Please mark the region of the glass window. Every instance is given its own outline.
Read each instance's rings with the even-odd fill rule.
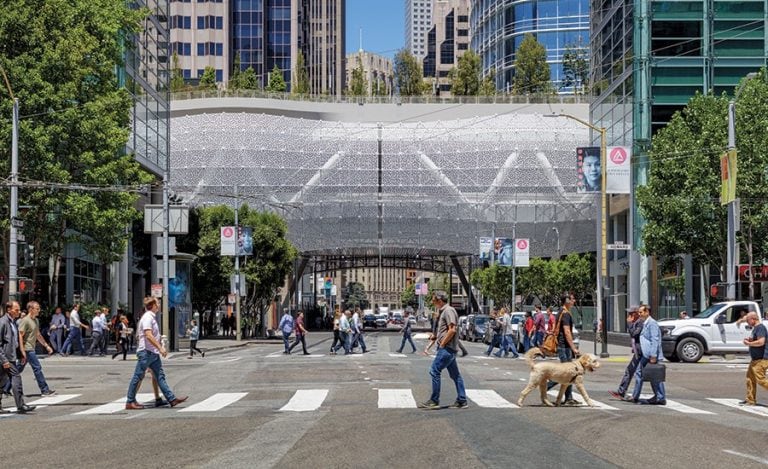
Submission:
[[[216,56],[222,56],[223,54],[223,44],[221,43],[217,43],[216,42],[215,47]]]
[[[204,56],[206,55],[205,50],[205,43],[198,43],[197,46],[197,55],[200,56]]]
[[[221,16],[217,16],[215,21],[216,23],[216,29],[220,30],[223,29],[223,17]]]
[[[191,16],[184,16],[184,29],[191,29]]]
[[[215,72],[217,82],[222,82],[223,80],[223,70],[219,69],[218,68]]]

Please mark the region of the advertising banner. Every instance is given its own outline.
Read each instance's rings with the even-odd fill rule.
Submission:
[[[529,239],[515,239],[514,262],[514,267],[530,267],[530,246]]]
[[[513,246],[513,240],[509,238],[496,238],[494,243],[495,263],[499,265],[506,266],[512,266]]]
[[[234,256],[236,252],[236,243],[235,228],[231,226],[221,227],[220,235],[221,245],[221,250],[220,255],[225,256]]]
[[[736,150],[730,150],[721,156],[721,195],[720,197],[721,205],[725,205],[736,200],[737,164],[737,154]]]
[[[492,238],[488,237],[481,237],[479,244],[479,256],[481,261],[491,261]]]
[[[606,190],[606,194],[630,194],[631,184],[631,148],[621,146],[607,147]]]
[[[601,171],[600,147],[577,147],[577,192],[581,193],[588,192],[599,192],[601,187],[602,178]]]
[[[249,256],[253,255],[253,232],[252,228],[248,227],[239,227],[238,240],[238,256]]]

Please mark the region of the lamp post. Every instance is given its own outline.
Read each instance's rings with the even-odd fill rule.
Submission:
[[[605,358],[609,357],[607,346],[607,311],[603,305],[603,285],[607,276],[606,235],[607,217],[606,182],[607,132],[605,127],[598,127],[584,120],[569,114],[560,113],[558,114],[549,114],[544,116],[551,117],[564,117],[575,121],[595,131],[600,133],[600,147],[601,177],[600,200],[600,215],[599,220],[600,226],[598,240],[598,253],[599,259],[596,270],[597,295],[596,300],[596,308],[599,313],[602,320],[602,339],[601,358]]]
[[[736,300],[736,259],[737,255],[736,246],[736,233],[739,229],[738,216],[738,200],[730,200],[727,205],[727,273],[726,277],[727,283],[727,299],[732,300]],[[729,154],[736,153],[735,128],[735,105],[739,95],[745,83],[749,80],[756,77],[758,73],[752,72],[747,75],[736,90],[732,99],[730,100],[728,108],[728,150]]]

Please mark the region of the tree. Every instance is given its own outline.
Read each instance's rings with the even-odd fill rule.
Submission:
[[[358,282],[349,282],[343,292],[342,296],[344,308],[358,307],[366,309],[369,303],[365,291],[365,286]]]
[[[174,51],[172,58],[172,65],[170,88],[171,86],[171,92],[177,92],[182,90],[185,86],[182,69],[180,68],[178,55]]]
[[[414,56],[406,49],[401,49],[396,55],[394,60],[395,78],[395,82],[401,96],[417,96],[423,94],[423,89],[422,85],[423,79],[423,73],[420,65],[418,59]]]
[[[269,76],[269,81],[265,90],[269,92],[281,93],[286,91],[287,87],[286,83],[284,79],[282,71],[278,68],[277,64],[275,64]]]
[[[418,308],[419,302],[418,296],[415,293],[415,283],[410,283],[401,294],[401,304],[405,307],[410,306],[415,310]]]
[[[547,52],[545,47],[539,43],[533,34],[527,33],[516,52],[513,85],[513,91],[517,94],[550,93],[552,88],[550,80],[550,68],[547,62]]]
[[[479,94],[481,96],[492,96],[496,95],[497,89],[496,91],[495,74],[495,69],[491,69],[485,77],[484,76],[480,85]]]
[[[309,79],[304,56],[302,51],[299,51],[297,55],[297,64],[294,73],[294,80],[292,88],[292,93],[299,95],[307,95],[311,93]]]
[[[25,180],[44,181],[39,187],[19,189],[20,205],[32,207],[26,212],[24,234],[29,244],[35,247],[35,256],[31,271],[18,273],[30,276],[35,282],[39,271],[52,272],[48,298],[32,297],[43,302],[58,303],[58,282],[62,257],[68,243],[79,242],[97,261],[110,262],[120,258],[130,237],[128,228],[139,215],[135,208],[138,198],[137,191],[128,189],[153,180],[124,149],[130,133],[132,98],[120,85],[115,71],[122,67],[126,37],[140,30],[146,11],[131,10],[123,0],[74,0],[56,3],[55,8],[44,0],[8,0],[0,10],[0,63],[20,104],[22,119],[19,134],[20,173]],[[5,263],[7,267],[8,228],[8,192],[4,189],[0,194],[0,238]],[[120,191],[67,190],[53,187],[46,183],[74,184],[104,188],[127,188]],[[0,172],[7,175],[10,170],[10,144],[0,145]],[[12,104],[4,84],[0,89],[0,116],[10,116]],[[0,142],[11,142],[11,119],[0,119]]]
[[[563,55],[563,77],[562,88],[573,88],[574,94],[583,94],[585,90],[589,88],[589,60],[587,48],[572,44],[567,46]]]
[[[360,55],[358,55],[356,59],[358,65],[352,70],[350,82],[348,86],[348,94],[351,96],[365,96],[368,92],[368,82],[365,76],[365,72]]]
[[[259,88],[259,81],[257,76],[251,65],[246,70],[241,73],[239,79],[239,84],[241,89],[250,90],[254,90]]]
[[[199,88],[203,90],[212,90],[216,89],[216,77],[215,68],[211,66],[206,66],[204,70],[203,74],[199,81]]]
[[[233,68],[230,77],[227,87],[230,90],[234,91],[242,88],[242,75],[240,53],[236,51],[234,58]]]
[[[452,80],[451,93],[458,96],[475,96],[479,93],[482,72],[481,68],[480,57],[471,50],[467,50],[458,60],[458,66],[451,70],[451,76]]]
[[[512,305],[512,268],[495,264],[487,268],[473,271],[471,275],[471,283],[476,286],[486,298],[492,299],[498,306],[503,306],[508,307]]]

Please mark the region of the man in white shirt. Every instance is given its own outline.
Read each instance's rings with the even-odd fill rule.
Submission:
[[[91,321],[92,331],[91,337],[92,339],[91,344],[89,348],[88,355],[92,356],[94,352],[94,349],[100,350],[102,345],[103,337],[106,332],[104,328],[104,323],[102,320],[101,312],[99,309]],[[105,355],[100,352],[99,356]]]
[[[188,396],[177,398],[167,384],[162,365],[161,356],[166,358],[167,352],[160,342],[160,335],[156,317],[158,307],[157,298],[147,296],[144,300],[145,312],[139,321],[138,328],[137,364],[127,392],[126,410],[136,410],[145,408],[136,401],[137,388],[148,368],[152,370],[153,376],[169,404],[174,407],[186,401]]]
[[[74,342],[78,344],[80,349],[81,355],[85,356],[86,354],[84,343],[82,336],[81,326],[87,329],[91,329],[86,325],[81,323],[79,313],[80,304],[75,304],[69,318],[69,334],[63,346],[62,351],[65,356],[71,354]]]
[[[367,353],[367,348],[364,340],[363,333],[363,326],[360,317],[360,311],[357,307],[352,317],[352,322],[351,327],[353,332],[352,345],[353,349],[355,343],[359,343],[363,353]]]

